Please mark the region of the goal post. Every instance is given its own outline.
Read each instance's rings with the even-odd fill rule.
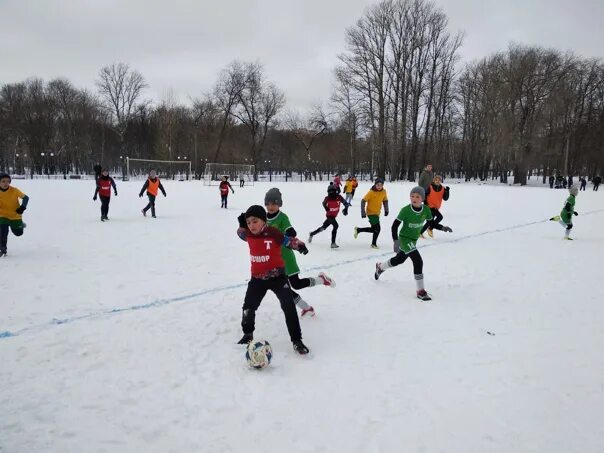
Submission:
[[[204,168],[202,177],[204,185],[208,185],[211,186],[219,184],[223,176],[228,176],[229,180],[238,183],[242,178],[245,182],[245,185],[254,185],[254,177],[255,165],[239,164],[207,163]]]
[[[151,170],[155,170],[159,177],[170,179],[189,180],[192,178],[191,165],[191,161],[185,160],[179,160],[175,161],[165,160],[139,159],[126,157],[125,177],[129,179],[131,177],[146,177]]]

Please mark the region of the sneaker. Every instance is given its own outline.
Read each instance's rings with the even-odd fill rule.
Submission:
[[[311,235],[309,235],[307,242],[309,245],[312,241],[313,236]]]
[[[253,334],[245,333],[243,336],[237,343],[238,344],[249,344],[253,339]]]
[[[329,286],[333,288],[336,286],[335,280],[334,280],[325,274],[326,273],[321,272],[320,274],[319,272],[318,278],[321,282],[321,284],[325,286]]]
[[[433,235],[433,231],[432,229],[428,229],[427,231],[428,235],[432,238],[434,237]]]
[[[385,271],[381,268],[380,262],[376,263],[376,269],[374,275],[375,280],[378,280],[380,275]]]
[[[144,217],[145,216],[146,218],[146,212],[143,208],[141,211]]]
[[[0,252],[0,257],[3,257],[7,255],[7,249],[1,249]]]
[[[356,240],[358,236],[358,227],[354,227],[354,228],[353,236]]]
[[[551,221],[556,221],[556,222],[560,221],[561,217],[558,215],[559,216],[555,216],[549,219]]]
[[[101,221],[104,222],[105,221],[105,217],[103,216],[101,216]]]
[[[297,353],[301,355],[305,355],[309,353],[309,349],[304,345],[304,343],[300,340],[293,342],[293,348]]]
[[[335,243],[332,243],[331,246],[332,249],[336,249],[340,247]]]
[[[375,244],[371,244],[371,248],[374,249],[379,249],[379,247]]]
[[[315,315],[315,312],[313,307],[311,305],[309,308],[301,310],[301,316],[303,317],[307,314],[308,314],[312,317],[316,316]]]
[[[567,240],[572,240],[574,239],[567,236],[565,236],[564,239]]]
[[[152,215],[152,218],[156,218],[156,215]]]
[[[423,289],[417,291],[417,298],[424,301],[428,301],[432,300],[428,293]]]
[[[443,231],[448,233],[452,233],[453,231],[450,227],[446,226],[443,226],[442,232]]]

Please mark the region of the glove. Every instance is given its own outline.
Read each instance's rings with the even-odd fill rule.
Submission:
[[[22,214],[25,211],[26,207],[22,206],[20,206],[20,207],[16,209],[16,211],[18,214]]]
[[[574,211],[573,214],[576,216],[578,216],[578,212]]]
[[[393,246],[393,251],[398,254],[400,251],[400,242],[398,239],[394,241]]]
[[[348,214],[348,207],[345,207],[342,212],[344,216],[347,216]]]
[[[235,193],[233,189],[232,192],[233,195]]]
[[[117,191],[114,191],[114,195],[117,196],[118,196],[118,195]]]
[[[142,197],[144,195],[141,193],[140,192],[139,197]]]
[[[308,249],[304,243],[300,242],[297,249],[300,253],[304,255],[308,254],[309,250]]]
[[[443,226],[442,231],[450,233],[452,232],[452,229],[451,228],[447,226]]]
[[[97,195],[93,196],[93,201],[96,201],[97,200],[97,196],[95,196]]]
[[[364,211],[361,212],[361,217],[364,218],[368,217],[367,216],[366,212]]]
[[[239,227],[243,228],[247,228],[247,225],[245,217],[245,213],[241,213],[238,217],[237,219],[239,224]]]
[[[388,216],[389,212],[389,210],[385,209],[385,216]]]

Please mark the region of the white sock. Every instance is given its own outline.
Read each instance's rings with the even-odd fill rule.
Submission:
[[[393,266],[390,264],[390,260],[385,261],[387,262],[380,263],[380,268],[384,271],[389,268]]]
[[[310,286],[308,287],[312,287],[317,285],[317,281],[318,277],[314,278],[316,277],[309,277],[310,282]]]
[[[297,296],[294,300],[295,303],[298,308],[305,310],[311,307],[310,306],[310,305],[299,296]]]
[[[424,283],[423,274],[414,274],[414,276],[416,281],[416,285],[417,291],[424,290]]]

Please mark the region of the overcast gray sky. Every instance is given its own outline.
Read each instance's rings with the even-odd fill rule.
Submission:
[[[143,74],[150,85],[145,96],[158,101],[171,88],[181,102],[211,89],[219,70],[234,59],[262,61],[269,77],[286,93],[289,108],[303,108],[329,97],[337,54],[344,50],[345,29],[361,17],[365,8],[375,2],[370,0],[174,0],[164,1],[142,0],[0,0],[0,83],[15,82],[33,76],[45,78],[67,77],[78,86],[95,90],[94,82],[101,67],[116,61],[126,62]],[[506,48],[510,41],[576,51],[583,56],[604,57],[604,0],[464,0],[436,0],[450,18],[450,30],[465,30],[466,36],[461,53],[463,61],[469,61]]]

